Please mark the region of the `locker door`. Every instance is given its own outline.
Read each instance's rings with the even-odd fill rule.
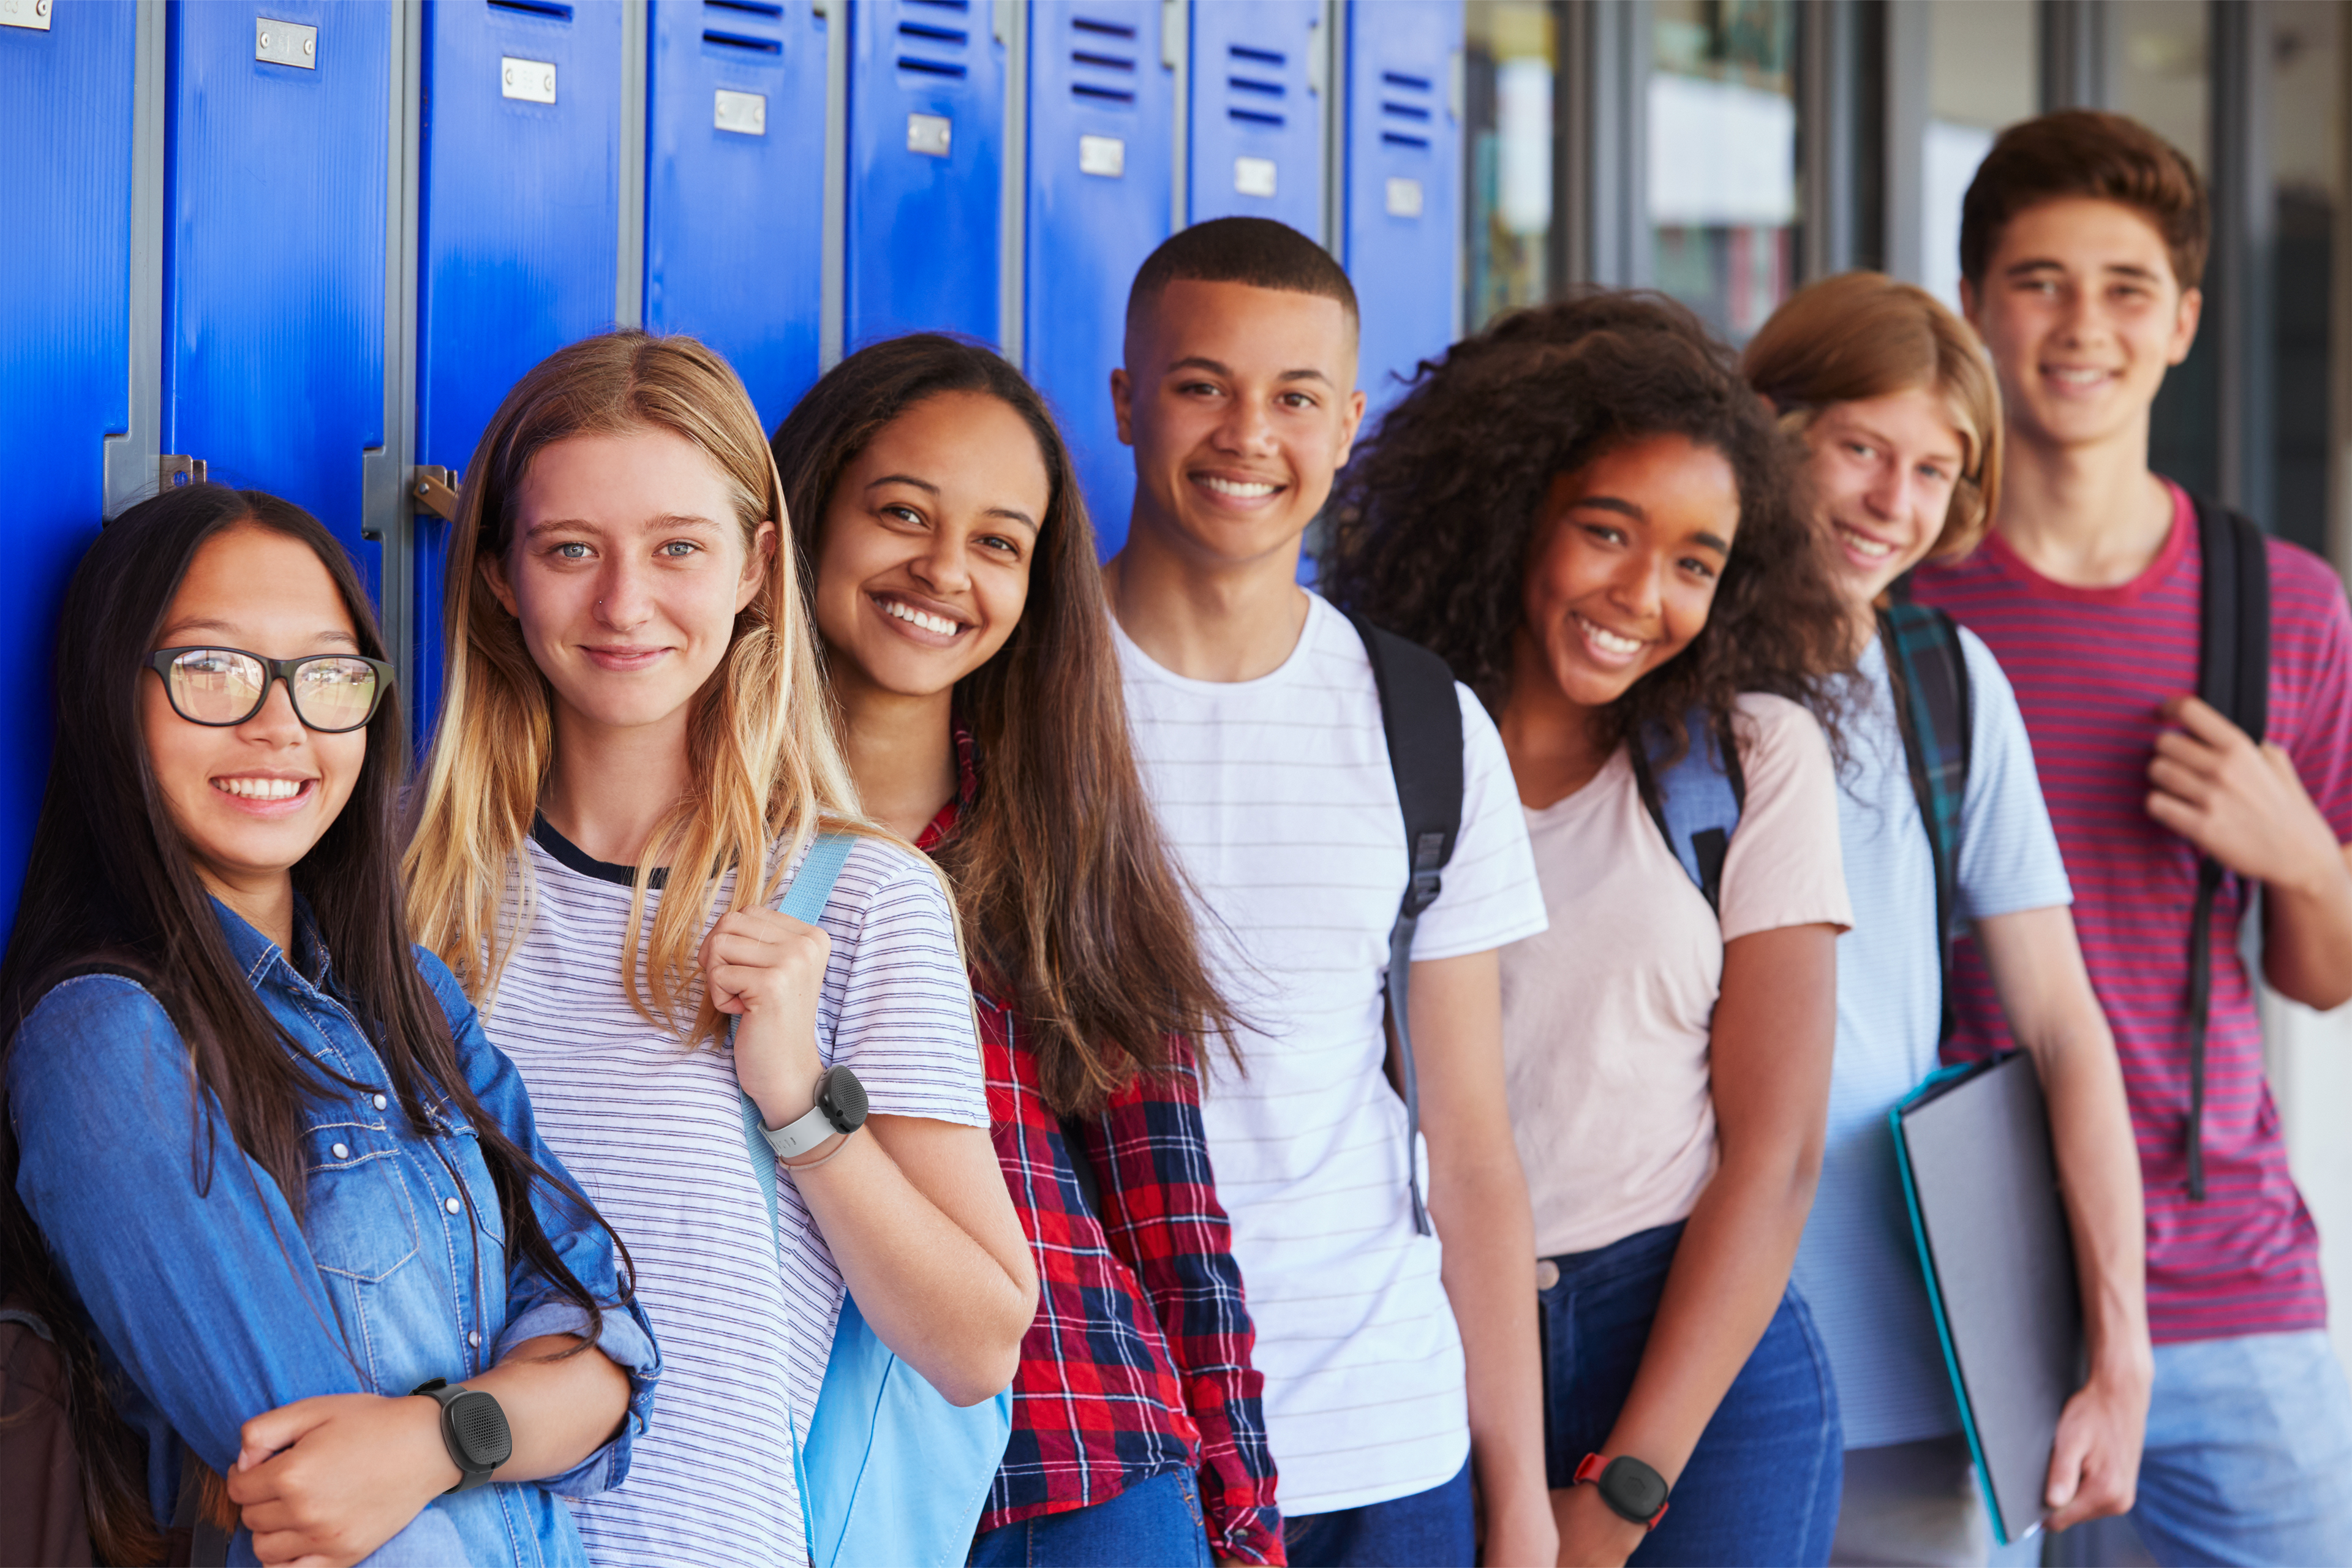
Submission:
[[[613,325],[618,285],[623,8],[605,0],[433,0],[424,16],[424,118],[419,199],[417,463],[462,470],[472,461],[475,444],[512,384],[555,348]],[[437,708],[445,523],[420,510],[415,521],[418,689],[410,695],[410,710],[426,724]]]
[[[727,357],[745,382],[765,427],[772,430],[818,374],[825,80],[825,22],[806,0],[653,0],[650,17],[647,187],[644,320],[652,331],[693,332]]]
[[[0,933],[7,930],[47,777],[51,712],[47,679],[58,605],[74,564],[100,527],[105,501],[105,437],[130,430],[130,292],[136,16],[127,0],[35,10],[36,0],[0,0],[0,143],[23,153],[0,162],[0,206],[17,233],[39,237],[10,247],[9,283],[0,298],[0,470],[9,475],[7,505],[0,512],[6,571],[0,571],[0,666],[15,675],[0,684]]]
[[[1124,542],[1135,484],[1131,452],[1118,440],[1108,392],[1109,374],[1121,363],[1126,298],[1136,269],[1170,232],[1173,174],[1174,73],[1160,53],[1160,0],[1037,0],[1030,23],[1024,347],[1028,374],[1051,402],[1070,447],[1105,557]]]
[[[1462,0],[1351,0],[1348,30],[1345,205],[1341,256],[1358,292],[1363,318],[1359,383],[1369,397],[1368,421],[1395,398],[1420,359],[1441,353],[1453,340],[1460,283],[1458,274],[1460,131],[1447,84],[1465,35]]]
[[[1316,57],[1327,43],[1319,26],[1323,0],[1254,0],[1248,5],[1206,0],[1191,7],[1188,197],[1189,222],[1233,215],[1275,218],[1319,241],[1323,239],[1323,105],[1318,94],[1323,76]]]
[[[851,0],[845,340],[849,351],[879,339],[922,330],[953,331],[1000,342],[1000,217],[1003,144],[1005,51],[993,28],[994,0]]]
[[[381,574],[380,546],[361,541],[364,450],[383,444],[385,192],[393,10],[367,0],[222,0],[171,7],[163,367],[162,449],[204,459],[212,480],[270,490],[311,510],[339,536],[373,587]]]

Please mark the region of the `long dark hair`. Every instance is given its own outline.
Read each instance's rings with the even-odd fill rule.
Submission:
[[[300,508],[263,493],[200,484],[167,491],[130,510],[100,533],[77,568],[64,603],[56,647],[57,724],[49,775],[13,931],[0,969],[0,1278],[47,1320],[68,1363],[72,1426],[82,1464],[85,1508],[102,1562],[159,1561],[163,1546],[145,1495],[143,1447],[110,1409],[91,1338],[16,1189],[19,1153],[5,1101],[5,1065],[26,1018],[59,980],[97,967],[133,977],[165,1010],[187,1047],[191,1070],[191,1181],[206,1191],[217,1152],[196,1133],[205,1093],[216,1100],[237,1147],[274,1180],[298,1219],[304,1209],[303,1107],[319,1090],[243,975],[154,776],[141,725],[142,685],[161,624],[197,550],[232,526],[256,526],[306,543],[331,573],[366,656],[383,658],[383,644],[358,576],[333,536]],[[586,1343],[601,1330],[601,1306],[552,1247],[530,1200],[535,1183],[592,1216],[586,1199],[562,1187],[483,1113],[459,1068],[448,1020],[416,967],[404,913],[396,819],[408,763],[404,722],[394,691],[368,724],[366,753],[350,800],[291,875],[310,906],[353,1015],[369,1032],[411,1125],[426,1126],[425,1103],[437,1100],[471,1122],[499,1197],[510,1250],[538,1267],[590,1320]]]
[[[1233,1018],[1201,960],[1193,919],[1134,763],[1092,529],[1066,446],[1044,402],[1018,371],[988,348],[935,333],[879,342],[845,360],[811,389],[772,439],[813,619],[820,530],[838,479],[882,430],[920,403],[950,392],[987,395],[1016,412],[1031,429],[1050,480],[1024,614],[1004,647],[959,684],[954,700],[980,755],[977,795],[936,857],[953,884],[978,964],[1023,1016],[1045,1099],[1058,1113],[1092,1112],[1137,1069],[1163,1070],[1179,1037],[1197,1050],[1213,1035],[1234,1040]]]
[[[1682,748],[1685,715],[1700,707],[1723,724],[1740,692],[1771,692],[1806,704],[1838,746],[1848,614],[1793,490],[1802,454],[1693,312],[1661,295],[1601,291],[1515,313],[1427,363],[1334,487],[1332,542],[1321,567],[1330,595],[1378,623],[1433,647],[1496,713],[1507,702],[1528,552],[1549,482],[1629,442],[1672,434],[1721,454],[1734,470],[1740,506],[1738,532],[1702,633],[1598,716],[1602,749],[1654,725]]]

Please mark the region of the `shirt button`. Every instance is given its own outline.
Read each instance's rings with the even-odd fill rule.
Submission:
[[[452,1215],[462,1212],[463,1205],[459,1198],[452,1197],[446,1200],[445,1207]]]
[[[470,1347],[478,1348],[482,1342],[482,1336],[478,1331],[475,1331],[468,1333],[468,1342]]]
[[[347,1145],[340,1142],[331,1146],[331,1152],[334,1158],[341,1160],[348,1158],[350,1152]]]
[[[388,1102],[386,1096],[379,1093],[373,1097],[373,1102],[375,1109],[379,1110],[386,1110]]]

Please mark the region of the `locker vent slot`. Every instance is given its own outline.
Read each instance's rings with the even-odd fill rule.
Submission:
[[[1431,147],[1431,128],[1435,119],[1436,99],[1434,80],[1429,77],[1391,70],[1382,71],[1379,121],[1382,145],[1426,151]]]
[[[701,35],[704,43],[730,48],[753,51],[772,55],[781,53],[781,44],[778,40],[706,28]]]
[[[1136,96],[1133,80],[1137,67],[1135,46],[1136,29],[1130,25],[1076,16],[1070,20],[1076,36],[1070,56],[1073,69],[1071,86],[1072,96],[1083,103],[1133,105]]]
[[[705,0],[706,9],[717,9],[771,18],[782,18],[783,7],[777,0]]]
[[[1284,107],[1288,87],[1283,79],[1288,58],[1281,52],[1237,44],[1228,45],[1228,119],[1240,123],[1277,128],[1287,123]]]
[[[897,66],[899,70],[934,77],[962,79],[969,74],[963,57],[969,50],[971,35],[963,16],[969,10],[969,0],[900,0],[898,10]]]
[[[561,0],[487,0],[491,8],[540,16],[564,22],[572,21],[574,6]]]

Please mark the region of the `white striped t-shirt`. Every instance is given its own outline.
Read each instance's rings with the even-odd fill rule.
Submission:
[[[1907,770],[1882,643],[1874,638],[1858,663],[1862,695],[1842,727],[1851,754],[1839,788],[1840,843],[1854,922],[1837,942],[1837,1037],[1822,1173],[1793,1271],[1830,1353],[1849,1448],[1914,1441],[1957,1432],[1960,1425],[1922,1277],[1887,1119],[1888,1110],[1937,1065],[1941,993],[1932,853]],[[1970,768],[1962,803],[1957,876],[1961,918],[1978,918],[2070,904],[2072,895],[2014,692],[1994,657],[1974,632],[1959,630],[1971,693]]]
[[[1369,658],[1351,625],[1313,595],[1300,641],[1282,667],[1257,679],[1223,684],[1170,673],[1118,634],[1137,756],[1166,835],[1202,905],[1203,945],[1219,981],[1244,1020],[1242,1077],[1220,1054],[1202,1106],[1220,1196],[1229,1215],[1256,1336],[1255,1356],[1285,1513],[1298,1517],[1406,1497],[1451,1480],[1468,1452],[1462,1342],[1440,1279],[1439,1242],[1413,1233],[1408,1199],[1404,1108],[1384,1076],[1383,989],[1390,931],[1408,881],[1405,835]],[[1464,824],[1437,901],[1420,918],[1416,962],[1490,951],[1545,929],[1546,915],[1507,761],[1492,721],[1470,692],[1457,686],[1466,749]]]
[[[808,1560],[786,1415],[804,1439],[843,1296],[842,1279],[788,1172],[777,1184],[783,1269],[745,1144],[739,1088],[725,1049],[686,1047],[632,1009],[619,971],[635,868],[596,862],[543,826],[527,848],[536,886],[530,920],[485,1016],[488,1033],[523,1072],[542,1132],[632,1253],[638,1295],[655,1326],[665,1363],[648,1431],[635,1444],[630,1475],[620,1489],[571,1502],[592,1560],[598,1564],[800,1565]],[[989,1119],[969,994],[946,897],[929,866],[870,838],[851,849],[821,919],[833,944],[818,1011],[818,1047],[825,1064],[852,1066],[867,1089],[872,1111],[985,1127]],[[645,918],[648,931],[660,894],[650,893]]]

